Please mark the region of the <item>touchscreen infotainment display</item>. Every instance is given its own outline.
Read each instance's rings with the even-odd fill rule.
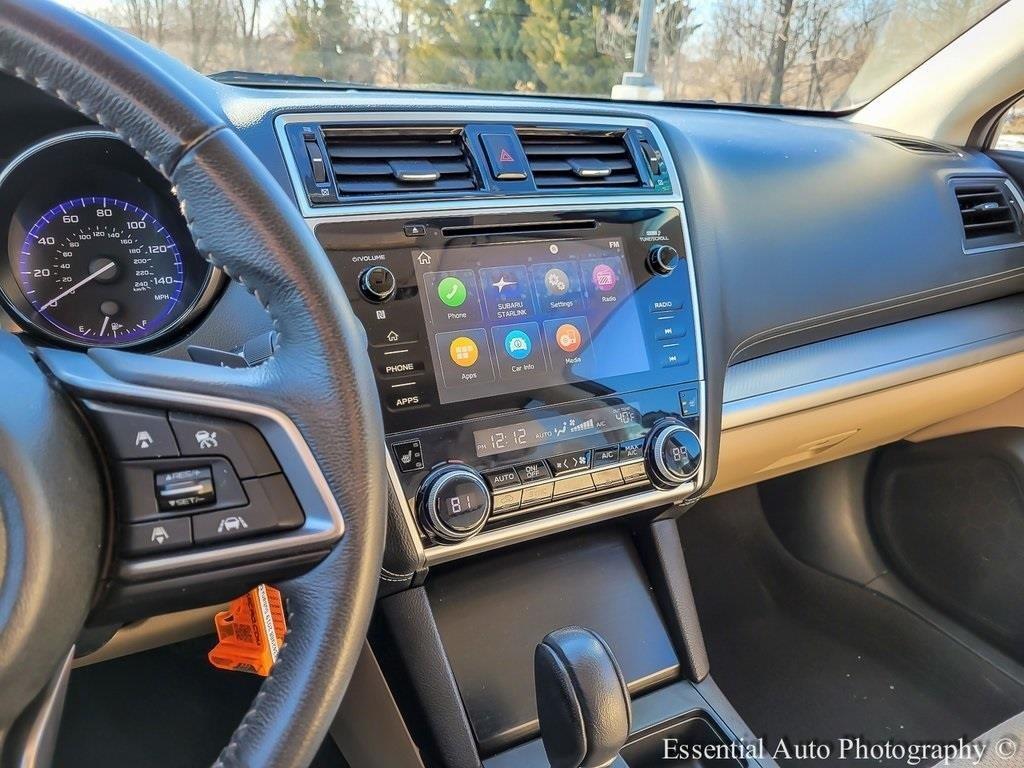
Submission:
[[[414,251],[412,257],[442,404],[587,380],[597,380],[648,371],[651,366],[634,292],[635,288],[620,239],[594,239],[526,242]]]

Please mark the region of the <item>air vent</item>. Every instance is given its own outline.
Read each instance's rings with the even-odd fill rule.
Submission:
[[[579,131],[551,130],[519,127],[517,132],[528,160],[536,185],[540,189],[594,187],[610,187],[623,188],[644,186],[631,151],[626,142],[624,131]]]
[[[978,245],[984,245],[986,241],[997,239],[1001,242],[1012,242],[1018,240],[1020,235],[1020,215],[1015,201],[1011,196],[1007,184],[1001,179],[980,179],[978,180],[962,180],[957,183],[954,189],[963,223],[965,241]]]
[[[921,154],[928,154],[952,156],[956,154],[955,151],[947,147],[922,140],[904,137],[888,136],[878,136],[878,137],[907,150]]]
[[[389,197],[421,194],[473,192],[480,187],[471,157],[466,147],[462,127],[420,127],[414,128],[378,127],[342,128],[325,126],[323,130],[327,148],[340,197],[380,196]]]

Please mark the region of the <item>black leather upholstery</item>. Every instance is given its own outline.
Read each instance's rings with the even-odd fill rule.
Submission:
[[[631,721],[630,699],[625,680],[609,647],[601,637],[591,630],[579,627],[566,627],[548,634],[537,647],[535,653],[535,677],[538,714],[544,747],[552,768],[600,768],[613,762],[628,737]]]
[[[62,99],[88,117],[118,133],[172,182],[201,253],[250,290],[266,306],[278,335],[275,355],[256,368],[233,371],[174,360],[149,360],[141,367],[130,353],[102,349],[91,354],[115,377],[153,386],[240,398],[276,407],[292,418],[309,444],[340,504],[346,525],[345,536],[321,564],[304,577],[280,586],[287,600],[290,630],[274,669],[216,764],[224,766],[307,766],[325,734],[346,687],[366,633],[377,587],[386,520],[383,438],[376,393],[361,331],[324,253],[289,198],[242,141],[184,87],[117,34],[47,0],[1,0],[0,5],[0,68]]]

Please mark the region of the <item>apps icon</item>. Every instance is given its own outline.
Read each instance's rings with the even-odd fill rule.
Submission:
[[[465,283],[457,277],[453,276],[449,276],[442,279],[437,286],[437,293],[440,300],[447,306],[453,308],[459,307],[467,300],[467,289]]]
[[[574,325],[570,323],[564,323],[557,328],[555,335],[556,343],[560,349],[567,353],[572,353],[578,350],[582,344],[582,335],[579,329]]]
[[[477,344],[473,339],[466,336],[459,336],[452,340],[449,347],[449,355],[452,361],[457,365],[464,368],[469,368],[476,364],[479,358],[479,350]]]
[[[591,275],[592,282],[595,288],[599,291],[605,293],[613,291],[618,281],[618,277],[614,269],[606,263],[599,263],[593,269]]]
[[[504,349],[509,356],[517,360],[522,360],[526,358],[531,354],[533,345],[529,335],[521,330],[512,330],[507,333],[504,340]]]

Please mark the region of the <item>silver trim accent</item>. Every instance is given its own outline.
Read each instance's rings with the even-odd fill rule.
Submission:
[[[434,476],[426,478],[431,481],[430,489],[425,504],[425,511],[435,535],[452,543],[456,543],[465,540],[479,532],[486,524],[489,519],[493,509],[490,489],[480,475],[470,467],[453,467],[439,470]],[[437,498],[442,484],[450,479],[460,477],[465,478],[477,485],[482,492],[486,500],[486,510],[480,521],[473,528],[462,531],[454,529],[446,524],[438,517],[436,507]]]
[[[76,394],[108,401],[196,413],[206,413],[237,418],[257,426],[270,445],[306,516],[304,526],[294,530],[275,534],[264,539],[240,540],[236,543],[206,546],[157,557],[120,560],[119,576],[129,581],[144,581],[207,568],[214,570],[234,565],[328,548],[343,536],[345,527],[340,508],[315,458],[298,429],[286,415],[270,407],[226,398],[134,385],[113,378],[83,353],[52,349],[40,349],[39,354],[47,368]],[[295,482],[302,475],[309,483]]]
[[[309,220],[347,213],[398,213],[404,216],[438,211],[463,212],[484,209],[490,212],[508,209],[541,207],[549,211],[583,205],[591,207],[613,202],[618,206],[661,205],[682,199],[680,179],[663,136],[657,124],[647,119],[571,113],[489,112],[461,112],[411,111],[399,112],[308,112],[280,115],[275,118],[274,126],[301,213]],[[661,194],[646,190],[616,196],[584,195],[543,195],[515,197],[476,197],[453,200],[395,200],[378,203],[341,204],[332,206],[310,206],[285,131],[287,124],[308,122],[356,125],[372,123],[396,124],[413,123],[421,126],[469,123],[480,124],[495,123],[566,124],[577,123],[587,125],[633,127],[651,130],[668,170],[673,192]]]
[[[656,437],[652,449],[652,460],[656,467],[666,479],[675,482],[686,482],[698,474],[702,461],[702,457],[698,458],[698,466],[693,472],[686,475],[681,475],[668,467],[663,460],[662,450],[667,439],[673,434],[680,432],[687,432],[694,435],[700,443],[700,438],[688,428],[680,424],[673,424],[664,429]],[[702,453],[704,447],[701,445]]]
[[[200,312],[207,308],[225,278],[223,270],[208,261],[208,274],[193,302],[174,322],[145,337],[122,344],[91,345],[59,334],[34,321],[18,308],[17,302],[5,294],[0,283],[0,310],[6,310],[26,331],[33,330],[52,340],[64,345],[82,349],[98,346],[113,349],[129,349],[150,344],[168,337]],[[56,134],[31,145],[15,156],[0,171],[0,189],[17,167],[30,158],[49,148],[65,142],[91,138],[116,141],[131,149],[121,136],[111,130],[98,129],[74,129]],[[9,259],[5,249],[4,258],[0,258],[0,269],[8,269]]]

